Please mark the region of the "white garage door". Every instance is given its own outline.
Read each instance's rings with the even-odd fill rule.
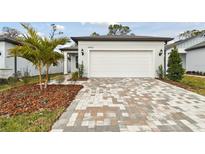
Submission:
[[[152,77],[154,76],[153,65],[153,56],[152,51],[90,51],[90,77]]]

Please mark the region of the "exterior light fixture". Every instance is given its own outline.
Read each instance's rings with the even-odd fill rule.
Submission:
[[[82,48],[81,51],[82,56],[84,56],[84,50]]]
[[[159,57],[160,56],[163,54],[163,50],[161,49],[159,53]]]
[[[0,57],[2,55],[1,51],[0,53]]]

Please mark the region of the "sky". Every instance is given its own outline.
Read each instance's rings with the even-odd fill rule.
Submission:
[[[170,37],[177,37],[178,34],[187,30],[197,29],[202,30],[200,29],[205,29],[205,22],[200,22],[202,23],[196,22],[144,22],[51,22],[57,24],[59,28],[59,29],[64,32],[64,35],[68,37],[75,36],[84,36],[89,35],[94,32],[96,32],[102,35],[103,35],[107,34],[109,25],[112,24],[116,23],[124,25],[129,26],[133,33],[137,35],[159,36]],[[47,36],[49,35],[51,23],[47,22],[43,23],[44,22],[31,22],[31,25],[36,28],[40,35]],[[24,31],[20,24],[21,23],[11,22],[10,23],[4,22],[0,22],[0,32],[3,27],[10,27],[15,28],[20,31],[22,32]]]

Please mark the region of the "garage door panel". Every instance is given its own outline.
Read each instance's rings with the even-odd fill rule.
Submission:
[[[152,62],[153,56],[152,51],[91,51],[90,54],[90,76],[93,77],[151,77],[152,75]]]

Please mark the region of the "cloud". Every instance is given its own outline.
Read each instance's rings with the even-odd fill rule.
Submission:
[[[37,32],[37,35],[41,36],[45,36],[45,34],[41,32]]]
[[[107,25],[120,24],[117,22],[81,22],[82,25],[89,24],[96,25],[109,26]]]
[[[64,30],[66,28],[62,25],[56,25],[56,28],[59,30]]]

